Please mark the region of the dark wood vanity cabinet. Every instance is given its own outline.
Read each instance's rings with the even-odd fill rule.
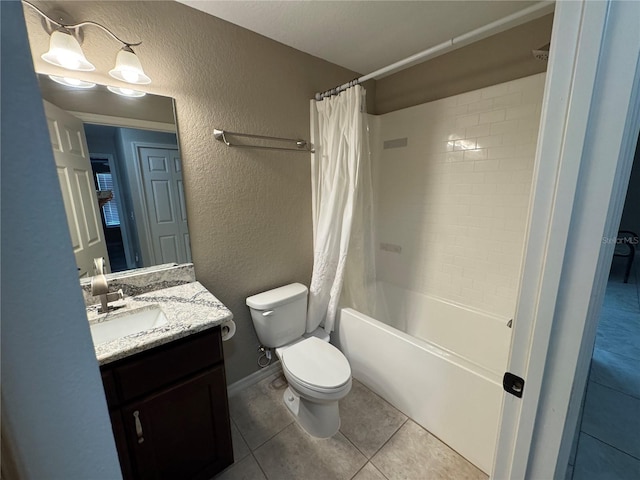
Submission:
[[[233,462],[229,414],[221,340],[220,327],[210,329],[101,367],[104,387],[124,479],[208,479]]]

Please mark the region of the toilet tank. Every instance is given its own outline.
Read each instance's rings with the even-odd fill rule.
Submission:
[[[254,295],[245,300],[250,309],[253,322],[258,338],[264,347],[274,348],[286,345],[299,338],[305,333],[306,327],[307,301],[308,288],[300,283],[294,283]]]

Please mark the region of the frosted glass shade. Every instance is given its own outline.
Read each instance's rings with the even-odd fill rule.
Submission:
[[[109,73],[112,77],[124,82],[135,84],[147,84],[151,83],[151,79],[145,74],[138,58],[130,48],[125,47],[118,52],[116,60],[116,66]]]
[[[66,69],[78,71],[91,71],[95,70],[95,66],[86,59],[82,50],[77,40],[71,35],[60,30],[52,33],[50,39],[50,44],[49,51],[41,56],[43,60],[49,63]]]

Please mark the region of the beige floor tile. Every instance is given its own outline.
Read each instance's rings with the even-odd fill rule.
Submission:
[[[354,480],[386,480],[386,478],[374,465],[369,462],[363,467],[353,479]]]
[[[281,381],[279,377],[269,377],[230,398],[229,403],[231,416],[250,449],[253,450],[282,430],[295,420],[284,404],[282,397],[287,382]]]
[[[426,479],[475,480],[483,480],[488,478],[485,474],[458,454],[411,420],[408,420],[392,438],[370,461],[390,480],[422,480]]]
[[[257,449],[254,454],[262,469],[270,480],[347,480],[352,478],[367,461],[365,457],[340,433],[329,439],[318,439],[310,436],[294,423]]]
[[[253,456],[249,455],[242,460],[233,464],[214,478],[214,480],[267,480]]]
[[[351,391],[340,403],[341,431],[367,458],[371,458],[382,446],[402,425],[406,421],[407,417],[355,379]]]
[[[237,463],[251,453],[249,448],[243,438],[233,420],[231,422],[232,446],[234,455],[234,459],[235,463]]]

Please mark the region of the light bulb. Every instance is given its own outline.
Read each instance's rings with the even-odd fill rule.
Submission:
[[[137,83],[139,79],[139,75],[136,71],[128,69],[124,69],[121,73],[124,80],[130,83]]]
[[[56,52],[56,57],[60,65],[64,68],[72,70],[77,70],[80,65],[80,61],[78,57],[72,53],[67,51],[61,51]]]

